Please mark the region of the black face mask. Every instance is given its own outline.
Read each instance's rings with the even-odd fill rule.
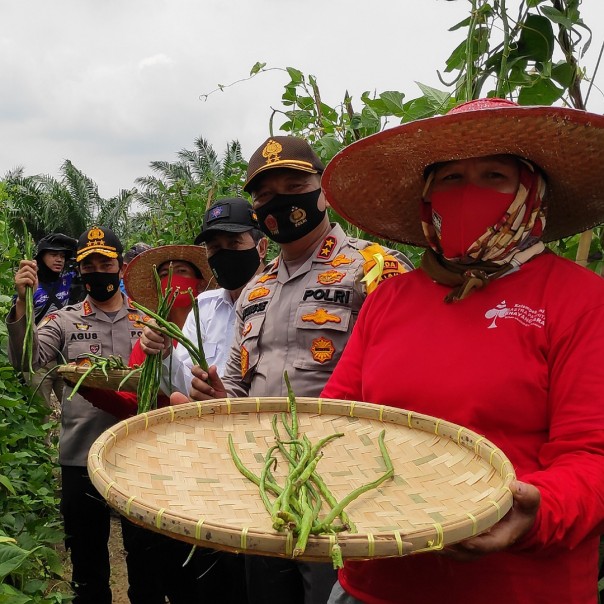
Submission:
[[[260,257],[256,246],[249,249],[241,250],[222,249],[212,255],[208,260],[209,265],[219,285],[227,290],[236,290],[245,285],[252,277],[260,265]]]
[[[81,279],[86,291],[92,299],[100,302],[104,302],[110,299],[119,289],[120,279],[119,272],[115,273],[92,272],[82,274]]]
[[[260,228],[269,238],[278,243],[288,243],[296,241],[308,234],[318,226],[324,218],[326,210],[318,210],[317,203],[322,189],[317,190],[303,194],[277,195],[256,210]]]

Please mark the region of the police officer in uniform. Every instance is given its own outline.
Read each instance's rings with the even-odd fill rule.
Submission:
[[[87,295],[84,301],[74,305],[69,305],[46,316],[34,329],[33,368],[42,366],[57,356],[57,350],[69,361],[80,361],[90,354],[105,356],[119,355],[127,359],[142,330],[142,316],[120,292],[119,285],[122,269],[122,245],[110,228],[94,226],[81,235],[77,244],[76,260]],[[64,519],[67,547],[70,551],[73,568],[72,579],[76,604],[111,604],[111,591],[109,585],[110,569],[107,543],[110,529],[109,508],[93,486],[87,474],[87,455],[92,442],[104,431],[116,422],[116,417],[96,408],[77,393],[72,400],[67,400],[73,388],[66,386],[63,395],[59,454],[62,476],[62,496],[61,509]],[[35,261],[22,260],[15,276],[17,295],[16,303],[7,318],[9,338],[9,358],[14,368],[20,368],[25,330],[25,292],[27,287],[37,287],[37,274]]]
[[[373,243],[348,236],[338,224],[330,224],[326,211],[326,202],[319,186],[323,165],[307,142],[299,138],[279,136],[267,139],[251,157],[244,189],[251,194],[260,229],[280,246],[280,255],[246,286],[238,301],[234,343],[223,376],[219,377],[214,366],[209,369],[209,374],[194,366],[190,397],[200,400],[226,396],[247,397],[282,396],[287,394],[282,373],[287,370],[295,393],[299,396],[318,396],[341,355],[365,298],[381,281],[411,269],[411,264],[404,256]],[[282,559],[250,556],[245,559],[250,604],[325,604],[337,576],[330,565],[298,562]]]

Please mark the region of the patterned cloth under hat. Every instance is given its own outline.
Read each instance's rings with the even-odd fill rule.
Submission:
[[[244,191],[251,192],[253,180],[261,173],[267,170],[277,168],[285,168],[297,170],[309,173],[322,173],[324,169],[322,162],[305,139],[287,136],[276,136],[268,139],[254,152],[249,161],[246,181],[244,185]]]
[[[107,227],[101,226],[92,226],[79,237],[77,245],[76,260],[78,263],[91,254],[97,253],[110,258],[120,258],[123,251],[123,247],[121,242],[112,230]]]
[[[326,168],[321,182],[326,197],[334,210],[350,222],[366,231],[387,239],[424,247],[428,245],[421,226],[420,209],[426,168],[436,163],[499,154],[511,154],[529,161],[543,171],[547,179],[547,191],[543,199],[547,220],[542,237],[543,241],[551,241],[583,231],[604,222],[604,171],[599,167],[604,159],[604,116],[569,108],[553,107],[519,106],[503,99],[483,99],[462,104],[446,115],[411,122],[389,129],[356,142],[337,154]]]

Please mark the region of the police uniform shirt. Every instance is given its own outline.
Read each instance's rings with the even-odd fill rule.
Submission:
[[[367,271],[367,258],[363,256],[363,250],[378,248],[390,259],[385,262],[380,280],[410,270],[410,263],[403,255],[380,247],[367,241],[348,237],[339,225],[335,225],[302,266],[290,275],[280,256],[258,276],[253,278],[243,291],[238,301],[235,338],[223,377],[223,382],[230,396],[282,396],[287,393],[282,374],[286,368],[294,391],[298,396],[318,396],[338,361],[351,332],[368,289],[363,281]]]
[[[144,315],[130,305],[128,298],[124,297],[122,308],[112,318],[96,307],[88,296],[83,302],[71,305],[46,316],[34,330],[33,369],[43,366],[56,357],[58,350],[68,362],[80,360],[90,354],[101,356],[119,355],[127,362],[133,346],[142,333]],[[61,465],[76,466],[86,466],[89,448],[98,436],[117,421],[114,416],[98,409],[77,393],[71,401],[67,400],[74,387],[66,383],[62,401],[59,461]],[[14,322],[14,308],[7,318],[9,338],[9,359],[14,367],[20,367],[25,331],[25,316]]]

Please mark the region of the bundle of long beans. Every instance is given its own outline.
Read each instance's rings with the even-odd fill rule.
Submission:
[[[262,472],[259,477],[244,466],[235,449],[232,436],[228,436],[229,449],[236,466],[243,475],[258,486],[262,500],[272,519],[274,529],[278,531],[290,531],[298,538],[292,552],[294,557],[303,555],[310,535],[335,534],[347,530],[356,533],[356,528],[346,513],[345,508],[362,494],[375,488],[394,475],[392,462],[384,443],[385,430],[379,434],[378,443],[387,471],[377,479],[354,490],[338,502],[316,470],[323,453],[322,449],[331,441],[341,437],[342,433],[330,434],[313,445],[306,436],[299,434],[296,400],[286,371],[284,377],[287,386],[289,414],[281,413],[281,422],[287,436],[282,438],[278,427],[279,419],[275,413],[272,423],[276,444],[270,447],[265,456]],[[279,485],[272,471],[278,462],[274,454],[278,451],[288,464],[290,470],[283,484]],[[343,565],[340,546],[336,542],[332,549],[332,561],[335,569]],[[324,515],[320,516],[324,503],[330,508]]]
[[[133,306],[155,320],[154,330],[177,342],[187,350],[194,364],[207,371],[208,366],[203,349],[199,319],[199,306],[190,288],[188,292],[192,299],[197,333],[197,346],[186,337],[178,326],[167,318],[174,303],[175,298],[179,291],[173,293],[170,284],[172,267],[169,272],[167,292],[162,292],[159,277],[154,269],[158,292],[159,303],[157,313],[133,301]],[[161,354],[148,355],[143,364],[138,393],[138,413],[144,413],[157,406],[157,396],[161,379],[162,361]],[[145,367],[148,367],[146,375]]]
[[[34,337],[34,331],[35,319],[33,297],[33,286],[27,286],[25,292],[25,314],[26,328],[24,338],[21,363],[21,371],[24,373],[28,372],[30,381],[33,376],[33,359]],[[24,221],[22,219],[24,236],[24,241],[25,259],[31,260],[33,255],[33,241]]]
[[[133,306],[155,320],[155,324],[151,328],[160,333],[166,336],[172,340],[175,340],[186,349],[195,365],[198,365],[207,371],[208,367],[204,352],[200,334],[199,319],[199,310],[193,293],[189,289],[189,294],[193,299],[193,310],[196,321],[198,338],[198,344],[196,345],[189,340],[182,332],[178,325],[170,321],[151,310],[138,303],[133,302]]]
[[[157,408],[157,399],[160,387],[162,368],[162,356],[158,354],[154,355],[147,355],[142,365],[141,374],[137,390],[137,397],[138,403],[137,414],[148,412],[149,410]],[[171,286],[172,276],[172,264],[170,264],[166,290],[162,291],[161,281],[154,265],[153,272],[157,290],[158,304],[156,315],[166,322],[176,298],[179,294],[179,290],[174,291]]]
[[[124,378],[120,384],[120,386],[128,380],[131,375],[140,371],[139,367],[129,368],[124,362],[121,356],[111,355],[107,357],[98,356],[87,352],[84,356],[89,363],[86,367],[86,371],[82,375],[74,386],[72,391],[66,400],[72,400],[85,379],[95,370],[101,370],[106,377],[108,377],[108,371],[113,370],[131,370]]]

